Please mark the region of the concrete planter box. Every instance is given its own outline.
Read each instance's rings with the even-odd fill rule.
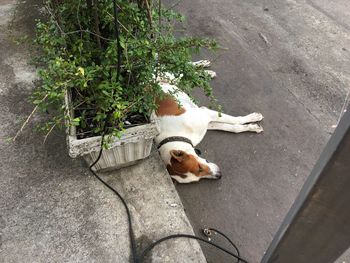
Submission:
[[[142,125],[126,129],[121,138],[113,136],[108,149],[104,149],[101,157],[98,163],[92,169],[96,171],[103,170],[111,170],[129,166],[135,163],[139,160],[143,159],[149,156],[151,152],[154,137],[159,134],[159,127],[155,121],[147,124]],[[76,127],[67,125],[67,140],[69,153],[70,157],[74,158],[82,156],[90,166],[97,158],[101,147],[100,146],[102,137],[98,136],[82,139],[77,139],[76,132]],[[74,119],[74,113],[70,106],[71,104],[71,95],[67,91],[65,98],[66,108],[70,117]],[[107,134],[105,137],[109,137]]]

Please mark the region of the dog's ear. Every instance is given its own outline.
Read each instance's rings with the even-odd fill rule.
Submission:
[[[171,149],[170,154],[172,157],[173,158],[179,162],[181,162],[185,160],[185,158],[187,155],[184,151],[180,150],[172,150]]]

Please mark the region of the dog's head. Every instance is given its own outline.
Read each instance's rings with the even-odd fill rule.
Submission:
[[[167,170],[173,179],[180,183],[187,183],[196,182],[203,178],[212,179],[221,179],[221,173],[219,168],[215,163],[211,163],[200,157],[195,153],[191,153],[191,154],[181,150],[171,150],[170,153],[171,157],[170,162],[167,166]]]

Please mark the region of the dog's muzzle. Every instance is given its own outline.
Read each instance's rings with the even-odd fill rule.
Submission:
[[[223,176],[222,175],[220,168],[217,165],[213,163],[209,163],[208,166],[209,166],[211,171],[211,175],[210,178],[213,179],[219,179]]]
[[[221,171],[219,171],[215,174],[214,175],[215,179],[221,179],[222,175]]]

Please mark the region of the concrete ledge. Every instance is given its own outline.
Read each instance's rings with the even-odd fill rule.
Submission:
[[[168,235],[181,233],[194,234],[189,221],[184,211],[183,206],[171,180],[162,163],[157,152],[154,152],[148,159],[138,164],[124,169],[101,174],[104,179],[124,196],[131,211],[135,233],[137,239],[139,250],[154,241]],[[161,244],[153,249],[148,257],[152,259],[152,262],[206,262],[199,245],[197,241],[185,239],[174,239]],[[125,248],[119,247],[120,260],[128,257],[129,253],[128,247],[129,243],[125,241],[128,239],[128,233],[126,227],[120,237],[124,242]],[[117,210],[117,218],[121,219],[119,224],[125,224],[126,213],[120,202],[119,207]]]

